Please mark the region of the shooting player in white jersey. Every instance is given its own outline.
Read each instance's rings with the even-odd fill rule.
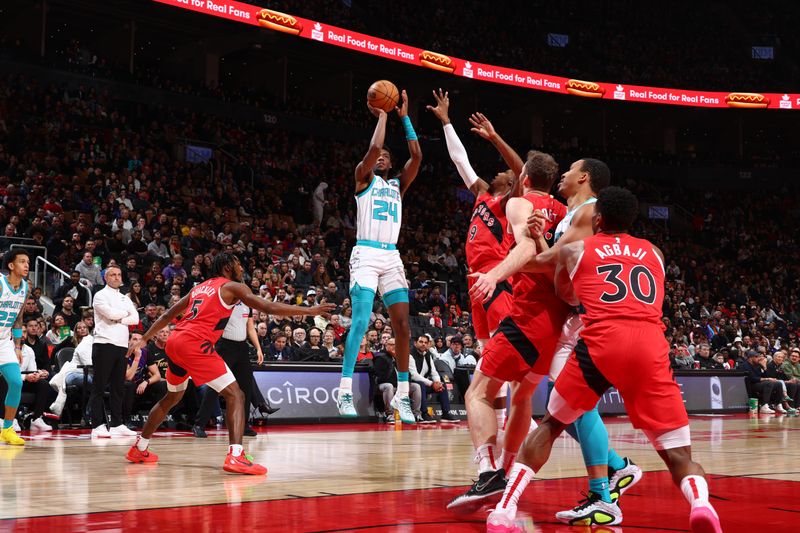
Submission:
[[[415,420],[408,395],[409,387],[408,369],[410,344],[408,286],[399,252],[396,247],[402,220],[402,198],[417,175],[422,159],[421,149],[408,114],[408,98],[404,89],[401,104],[396,109],[403,125],[411,156],[398,175],[392,175],[394,161],[391,152],[383,147],[388,116],[383,110],[367,105],[378,121],[367,153],[355,169],[355,194],[357,206],[357,242],[351,253],[350,264],[350,294],[352,305],[352,324],[346,340],[339,395],[337,403],[340,415],[346,417],[357,417],[352,391],[352,378],[360,342],[367,330],[376,292],[379,291],[389,314],[396,341],[398,390],[390,405],[398,410],[403,423],[413,424]]]

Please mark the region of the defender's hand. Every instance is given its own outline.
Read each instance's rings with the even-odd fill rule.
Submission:
[[[495,278],[487,273],[475,273],[468,276],[474,279],[474,283],[469,292],[470,296],[481,302],[487,302],[496,289],[497,281]]]
[[[491,141],[495,138],[497,134],[491,122],[481,113],[473,113],[469,119],[469,121],[473,127],[471,129],[472,132],[487,140]]]
[[[437,103],[436,107],[428,105],[425,107],[431,112],[445,125],[450,123],[449,114],[449,99],[447,91],[443,92],[441,88],[438,91],[434,90],[432,92],[433,96]]]

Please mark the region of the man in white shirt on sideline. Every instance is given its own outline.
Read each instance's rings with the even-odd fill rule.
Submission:
[[[129,340],[129,326],[139,324],[139,315],[133,302],[119,291],[122,281],[122,272],[118,266],[109,266],[105,273],[106,286],[95,295],[93,302],[95,318],[94,341],[92,345],[93,377],[92,392],[89,402],[91,409],[92,437],[136,436],[135,432],[123,425],[122,414],[126,370],[127,366],[126,358]],[[111,428],[107,429],[103,397],[107,384],[110,387]]]

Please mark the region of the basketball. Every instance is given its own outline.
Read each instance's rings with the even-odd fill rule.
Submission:
[[[397,106],[399,99],[399,92],[396,86],[391,82],[387,80],[380,80],[373,83],[368,89],[367,98],[368,103],[373,107],[381,109],[388,113],[392,111]]]

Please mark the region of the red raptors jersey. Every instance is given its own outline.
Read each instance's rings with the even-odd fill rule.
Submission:
[[[487,271],[503,260],[508,254],[509,249],[513,243],[513,235],[509,234],[506,216],[501,206],[502,197],[495,197],[487,192],[482,194],[476,199],[470,223],[466,244],[466,254],[468,265],[471,272]]]
[[[601,320],[606,321],[620,319],[636,320],[661,325],[662,307],[664,292],[664,269],[662,261],[649,241],[633,237],[627,234],[608,234],[600,233],[584,239],[584,251],[571,275],[575,293],[586,311],[582,318],[586,326]]]
[[[191,290],[187,308],[173,333],[185,335],[198,339],[205,340],[215,344],[222,334],[230,318],[234,305],[229,306],[223,302],[220,292],[222,286],[232,280],[222,277],[217,277],[208,280],[196,286]]]
[[[513,277],[513,291],[515,300],[534,301],[551,300],[555,295],[552,279],[548,274],[517,273]],[[547,217],[548,223],[545,229],[545,240],[552,240],[553,232],[558,223],[566,216],[566,206],[551,196],[533,193],[529,193],[521,197],[533,204],[533,209],[542,211]]]

